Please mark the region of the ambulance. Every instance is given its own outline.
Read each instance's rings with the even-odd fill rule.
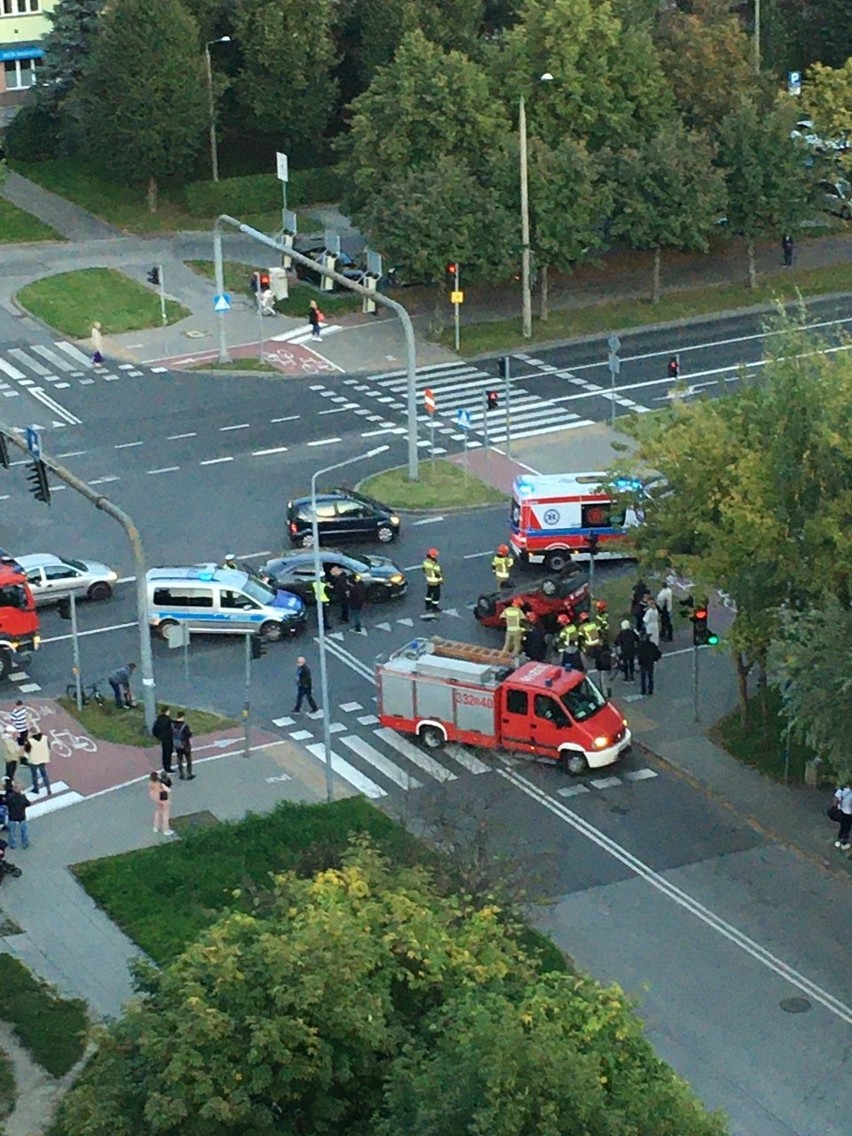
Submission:
[[[558,573],[564,570],[572,560],[589,556],[591,536],[595,559],[624,559],[630,555],[619,542],[631,528],[639,523],[641,511],[642,482],[634,479],[618,479],[615,483],[617,489],[635,494],[635,504],[627,507],[620,501],[614,501],[610,492],[603,487],[611,480],[604,471],[555,475],[520,475],[514,480],[510,522],[510,544],[520,564],[534,565],[543,564],[548,572]]]

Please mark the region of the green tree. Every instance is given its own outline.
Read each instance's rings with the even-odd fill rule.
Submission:
[[[467,1123],[468,1118],[492,1122],[495,1136],[562,1135],[557,1119],[595,1120],[582,1129],[591,1136],[632,1136],[642,1130],[662,1136],[721,1136],[722,1123],[704,1112],[677,1077],[654,1056],[621,992],[566,973],[547,976],[520,944],[520,930],[495,905],[474,906],[462,895],[440,896],[423,869],[394,869],[366,847],[351,850],[342,868],[320,872],[313,880],[282,876],[269,896],[259,897],[256,912],[228,915],[163,971],[146,971],[144,994],[118,1025],[103,1033],[92,1067],[63,1102],[59,1125],[76,1136],[268,1136],[277,1133],[359,1136],[381,1132],[484,1131]],[[425,1123],[398,1125],[397,1117],[416,1117],[420,1111]],[[505,1094],[507,1117],[497,1116]]]
[[[713,149],[704,135],[688,132],[676,118],[643,145],[621,148],[613,157],[611,182],[615,187],[615,206],[612,212],[612,235],[638,250],[654,250],[652,301],[658,304],[661,294],[661,263],[663,250],[707,251],[709,235],[724,209],[725,189],[722,173],[713,167]]]
[[[49,31],[42,41],[44,56],[39,68],[39,93],[50,102],[61,102],[74,89],[87,65],[105,0],[60,0],[54,8],[46,13],[51,26]]]
[[[804,108],[814,123],[815,130],[824,139],[852,139],[852,56],[841,67],[831,68],[818,63],[809,69],[803,89]],[[852,155],[846,153],[838,156],[848,170],[852,170]]]
[[[378,69],[391,63],[404,36],[418,29],[432,42],[447,50],[454,49],[465,54],[474,53],[483,22],[483,0],[445,0],[440,5],[431,0],[384,0],[381,4],[356,2],[352,5],[356,17],[353,31],[358,40],[356,52],[356,65],[360,71],[363,88],[368,87]]]
[[[769,234],[780,240],[784,232],[793,233],[809,211],[810,176],[801,159],[801,152],[790,142],[788,117],[780,108],[761,115],[754,102],[747,99],[725,118],[720,126],[718,163],[724,169],[727,195],[727,216],[731,230],[745,239],[748,261],[748,279],[750,287],[756,288],[755,241]]]
[[[256,128],[282,135],[282,150],[312,143],[319,148],[336,106],[337,82],[334,73],[337,57],[334,22],[336,17],[335,0],[313,0],[308,9],[296,0],[235,0],[233,19],[235,36],[241,48],[243,64],[236,90],[242,106],[249,113]]]
[[[768,660],[770,678],[779,687],[785,711],[793,731],[816,754],[828,761],[839,778],[852,778],[852,754],[845,729],[837,727],[852,715],[852,688],[847,665],[848,645],[852,639],[852,608],[829,598],[819,607],[799,612],[782,609],[779,636],[770,648]]]
[[[113,0],[103,11],[90,57],[91,61],[77,87],[74,98],[81,120],[90,157],[106,165],[111,173],[130,182],[147,182],[149,209],[156,211],[159,178],[188,176],[205,141],[208,118],[206,82],[203,59],[199,49],[197,24],[179,0]]]

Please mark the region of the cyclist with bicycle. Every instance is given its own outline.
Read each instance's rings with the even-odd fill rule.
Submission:
[[[130,684],[132,675],[136,668],[136,664],[132,662],[116,669],[107,677],[114,694],[116,707],[120,709],[131,709],[134,705]]]

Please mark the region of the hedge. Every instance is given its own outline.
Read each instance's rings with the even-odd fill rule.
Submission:
[[[191,183],[185,187],[186,204],[191,216],[209,217],[224,213],[239,215],[268,212],[280,208],[282,203],[281,183],[274,174],[256,174],[224,179],[217,183],[205,181]],[[340,201],[343,194],[344,183],[342,175],[336,167],[323,167],[314,169],[291,171],[287,189],[288,208]]]

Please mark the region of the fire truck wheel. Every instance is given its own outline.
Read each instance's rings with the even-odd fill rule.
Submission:
[[[570,552],[566,550],[553,550],[547,554],[544,561],[545,569],[550,573],[563,573],[572,563]]]
[[[569,750],[562,753],[562,766],[565,772],[572,775],[579,775],[588,772],[588,763],[583,753],[577,751]]]
[[[445,740],[442,731],[435,726],[427,725],[422,727],[419,733],[419,739],[427,749],[436,750],[442,748]]]

